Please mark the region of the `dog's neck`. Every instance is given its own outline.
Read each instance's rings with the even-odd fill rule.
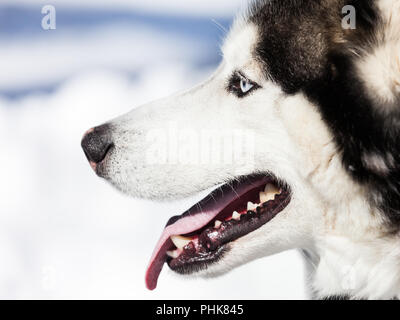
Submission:
[[[310,289],[315,298],[321,299],[329,297],[347,297],[351,299],[387,299],[400,298],[400,275],[398,271],[400,266],[400,240],[398,235],[387,236],[382,238],[373,238],[360,240],[341,235],[327,235],[319,240],[315,248],[306,251],[305,255],[307,263],[309,280],[311,278]]]
[[[400,234],[388,229],[379,211],[370,204],[368,200],[369,194],[367,189],[354,182],[344,171],[340,159],[336,154],[329,158],[328,170],[317,172],[311,177],[311,183],[325,203],[322,221],[320,225],[314,228],[315,235],[314,244],[307,251],[306,257],[309,274],[309,279],[312,279],[310,288],[315,297],[322,299],[328,297],[348,297],[352,299],[387,299],[400,298]]]

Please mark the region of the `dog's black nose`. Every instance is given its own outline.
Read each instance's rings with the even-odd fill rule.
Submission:
[[[92,166],[101,162],[102,162],[113,145],[111,138],[110,129],[108,124],[93,128],[87,131],[83,137],[81,144],[85,154]]]

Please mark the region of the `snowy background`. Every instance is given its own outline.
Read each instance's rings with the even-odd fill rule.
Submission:
[[[297,252],[288,252],[251,263],[215,280],[181,280],[165,267],[160,277],[158,288],[152,292],[145,290],[144,273],[154,246],[168,218],[187,209],[193,200],[162,204],[140,201],[123,196],[93,174],[80,147],[80,140],[85,130],[145,102],[189,87],[208,76],[220,61],[219,46],[236,12],[243,4],[241,0],[148,0],[92,0],[67,0],[51,1],[57,11],[57,29],[44,31],[41,27],[41,7],[49,2],[36,0],[0,0],[0,284],[0,298],[123,299],[274,299],[285,298],[300,299],[305,298],[303,266]]]

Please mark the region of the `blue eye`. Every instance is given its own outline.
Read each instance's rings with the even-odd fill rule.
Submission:
[[[252,91],[256,89],[260,88],[260,86],[254,82],[250,80],[240,72],[236,71],[238,72],[234,72],[229,81],[227,88],[228,91],[234,94],[239,98],[241,98],[245,96]]]
[[[245,79],[241,79],[240,84],[240,88],[242,92],[242,93],[246,93],[250,91],[254,86],[249,80]]]

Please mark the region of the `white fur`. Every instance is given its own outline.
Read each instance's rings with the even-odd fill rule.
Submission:
[[[274,219],[262,227],[230,244],[230,251],[218,262],[200,273],[205,276],[218,275],[251,260],[293,248],[305,249],[311,266],[310,277],[311,286],[317,297],[347,293],[360,298],[385,298],[400,297],[400,257],[399,236],[386,234],[380,216],[367,202],[368,193],[348,176],[343,167],[331,135],[316,107],[301,94],[290,96],[284,94],[278,85],[263,77],[259,64],[253,57],[252,52],[257,40],[257,26],[237,23],[223,47],[224,61],[214,75],[205,83],[189,91],[139,108],[111,122],[115,148],[106,161],[106,177],[118,188],[132,195],[154,199],[185,197],[235,177],[239,168],[234,163],[227,165],[222,163],[189,165],[170,163],[151,165],[146,160],[145,155],[150,143],[146,137],[150,131],[168,132],[169,126],[188,127],[195,130],[252,130],[255,144],[254,161],[256,171],[270,171],[287,182],[292,189],[292,199],[288,207]],[[226,91],[226,82],[234,70],[240,70],[263,87],[240,100]],[[377,61],[385,68],[392,69],[382,57],[395,54],[393,47],[381,47],[384,53],[369,57],[359,68],[368,73],[375,69]],[[384,87],[398,75],[390,71],[379,84],[371,84],[366,76],[368,85]],[[380,98],[391,99],[391,91],[383,90]],[[243,170],[242,174],[250,174],[255,171]],[[347,279],[349,272],[357,277]]]

